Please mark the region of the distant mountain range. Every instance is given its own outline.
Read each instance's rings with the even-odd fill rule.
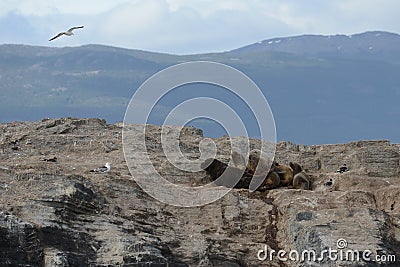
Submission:
[[[282,38],[277,38],[266,40],[237,49],[231,52],[240,53],[269,52],[281,52],[299,55],[304,55],[327,58],[342,58],[347,59],[351,58],[356,59],[366,60],[366,59],[399,63],[400,55],[399,42],[399,35],[392,33],[375,31],[352,35],[332,35],[328,36],[314,35],[306,35]]]
[[[101,117],[110,122],[122,121],[126,107],[132,95],[142,82],[158,71],[177,63],[195,60],[208,60],[227,64],[240,70],[253,79],[267,97],[276,121],[278,140],[286,140],[305,144],[340,143],[363,139],[388,139],[396,143],[400,142],[399,106],[400,94],[400,34],[374,31],[349,36],[341,35],[324,36],[310,35],[269,39],[227,52],[181,56],[95,45],[59,48],[6,44],[0,46],[0,122],[20,120],[37,120],[47,117]],[[211,86],[202,85],[179,91],[162,103],[163,107],[171,107],[190,97],[212,95],[234,106],[238,102],[230,94],[219,93]],[[198,126],[204,129],[206,135],[215,137],[224,133],[214,124],[198,122]],[[238,113],[243,112],[243,119],[252,120],[247,109],[239,107]],[[250,124],[250,134],[256,138],[258,133]],[[161,123],[162,117],[157,117],[151,123]]]

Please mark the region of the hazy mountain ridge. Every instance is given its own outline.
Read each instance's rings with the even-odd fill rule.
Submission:
[[[393,57],[393,54],[400,56],[400,35],[393,33],[378,31],[365,32],[367,33],[348,35],[306,35],[290,37],[278,38],[269,39],[237,49],[230,51],[234,53],[274,52],[282,52],[300,55],[307,55],[327,57],[344,57],[381,60],[398,63],[398,57]]]
[[[369,32],[350,36],[302,36],[272,39],[227,52],[180,56],[98,45],[57,48],[7,44],[0,46],[0,90],[2,94],[0,101],[0,121],[23,120],[36,120],[46,117],[76,116],[81,117],[102,117],[111,122],[122,121],[127,103],[137,88],[150,76],[166,67],[183,62],[195,60],[208,60],[224,63],[237,68],[253,79],[267,97],[275,117],[279,140],[288,140],[307,144],[344,142],[361,139],[389,139],[393,142],[400,142],[399,138],[395,133],[400,132],[400,125],[393,124],[393,118],[400,116],[400,111],[397,107],[400,94],[400,79],[398,74],[400,69],[400,35],[383,32]],[[216,135],[211,128],[204,130],[206,134]],[[194,88],[193,96],[198,90]],[[341,45],[342,50],[336,49]]]

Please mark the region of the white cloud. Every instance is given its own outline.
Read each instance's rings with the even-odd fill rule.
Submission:
[[[54,13],[67,14],[83,15],[90,14],[97,14],[108,10],[121,3],[127,2],[127,0],[115,0],[111,1],[97,0],[87,0],[83,1],[73,0],[66,1],[50,0],[2,0],[0,4],[0,15],[4,15],[10,12],[15,12],[22,15],[35,16],[44,16],[54,14]]]
[[[306,1],[284,0],[199,0],[195,1],[179,0],[84,0],[57,1],[53,0],[1,0],[0,5],[0,43],[22,43],[40,45],[49,45],[47,39],[57,32],[79,24],[85,25],[85,29],[78,32],[76,36],[68,38],[62,38],[51,44],[55,46],[78,45],[89,43],[97,43],[130,48],[183,54],[188,53],[221,51],[232,49],[268,38],[310,33],[319,34],[331,34],[340,33],[351,34],[375,29],[400,32],[397,12],[400,8],[400,1],[394,0],[334,0],[330,1],[310,0]]]
[[[163,18],[168,7],[163,1],[149,0],[147,1],[139,2],[135,4],[123,4],[118,6],[103,14],[104,19],[100,26],[104,30],[107,35],[122,37],[124,34],[146,32],[154,29],[158,29],[161,22],[163,22]]]

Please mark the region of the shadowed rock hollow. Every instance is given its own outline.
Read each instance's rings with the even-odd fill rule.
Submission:
[[[65,118],[30,122],[15,122],[0,125],[0,266],[7,266],[178,266],[399,266],[400,252],[400,201],[399,146],[385,141],[364,141],[335,145],[301,146],[286,142],[277,144],[276,161],[287,164],[291,161],[299,162],[313,179],[313,191],[279,188],[264,192],[251,192],[245,189],[234,189],[221,199],[211,204],[193,208],[182,208],[166,205],[150,197],[138,186],[129,173],[122,150],[122,128],[118,125],[110,125],[99,119],[77,119]],[[394,255],[398,262],[387,262],[332,260],[326,257],[318,261],[282,261],[275,257],[260,262],[257,255],[266,245],[268,250],[314,250],[318,253],[327,248],[337,249],[337,242],[341,237],[347,241],[347,249],[360,251],[371,250],[374,255]],[[146,139],[146,147],[155,169],[171,182],[194,186],[208,183],[211,177],[204,171],[193,173],[180,171],[167,161],[160,144],[160,127],[148,125]],[[203,138],[200,129],[184,128],[180,136],[181,151],[187,158],[196,159],[200,154],[198,144]],[[230,147],[229,138],[214,139],[218,148],[217,158],[224,162],[229,161]],[[90,169],[101,166],[106,162],[111,162],[111,171],[107,173],[90,173]],[[335,171],[343,163],[347,163],[350,171],[340,174]],[[251,140],[251,148],[258,148],[260,140]],[[330,179],[334,182],[332,188],[324,185]],[[56,157],[56,162],[44,161]]]

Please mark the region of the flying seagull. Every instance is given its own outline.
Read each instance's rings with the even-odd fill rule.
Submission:
[[[110,171],[110,164],[108,161],[104,166],[91,170],[90,171],[90,172],[105,173]]]
[[[78,27],[73,27],[69,29],[69,30],[65,32],[61,32],[59,33],[55,36],[48,40],[51,41],[63,35],[71,36],[74,35],[73,30],[78,29],[80,29],[84,27],[85,26],[76,26]]]

